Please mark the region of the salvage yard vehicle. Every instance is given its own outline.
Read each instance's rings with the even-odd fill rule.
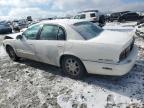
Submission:
[[[136,46],[134,44],[134,37],[121,32],[116,32],[112,31],[104,30],[100,28],[91,22],[71,19],[67,20],[64,20],[53,20],[41,22],[31,26],[26,30],[24,32],[5,36],[5,41],[4,39],[3,44],[8,54],[12,60],[16,61],[21,58],[26,58],[57,66],[62,68],[65,74],[72,78],[78,79],[84,77],[88,73],[94,74],[109,75],[120,76],[125,74],[129,72],[135,63],[138,51]]]
[[[0,34],[12,33],[12,29],[9,24],[8,24],[4,22],[0,22]]]
[[[12,24],[14,31],[18,31],[18,32],[22,29],[27,27],[27,23],[25,19],[21,19],[23,20],[14,20],[12,23]]]
[[[144,16],[142,16],[135,12],[130,12],[126,13],[119,17],[118,22],[122,22],[131,21],[136,21],[140,20],[144,18]]]
[[[94,23],[98,23],[99,26],[102,27],[105,25],[105,15],[104,15],[98,10],[89,10],[80,12],[75,16],[74,15],[74,19],[83,19],[87,21],[93,22]]]
[[[129,11],[125,11],[121,12],[116,12],[111,14],[110,16],[110,20],[111,22],[116,21],[118,21],[119,17],[126,13],[131,12]]]

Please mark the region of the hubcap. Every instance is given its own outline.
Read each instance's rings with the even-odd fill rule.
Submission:
[[[80,70],[80,68],[79,64],[76,60],[71,58],[72,59],[67,59],[65,63],[65,66],[68,73],[75,76],[79,74]]]

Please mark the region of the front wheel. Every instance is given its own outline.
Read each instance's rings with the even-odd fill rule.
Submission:
[[[62,61],[62,68],[65,74],[71,78],[76,79],[80,79],[84,77],[86,73],[85,67],[84,66],[81,61],[77,58],[72,56],[66,56],[68,57],[64,57]]]
[[[18,61],[20,59],[16,54],[13,48],[9,46],[6,48],[6,50],[8,54],[11,59],[11,60],[16,61]]]

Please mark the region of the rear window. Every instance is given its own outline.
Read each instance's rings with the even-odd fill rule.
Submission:
[[[91,13],[90,16],[91,17],[96,17],[95,13]]]
[[[86,40],[88,40],[93,38],[99,35],[99,34],[104,30],[98,27],[94,24],[90,22],[79,22],[81,23],[76,23],[71,27],[76,31]]]

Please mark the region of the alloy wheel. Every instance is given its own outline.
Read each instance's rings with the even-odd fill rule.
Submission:
[[[74,76],[77,76],[80,72],[80,66],[79,62],[72,58],[68,58],[70,59],[67,59],[65,63],[66,71],[70,74]]]

